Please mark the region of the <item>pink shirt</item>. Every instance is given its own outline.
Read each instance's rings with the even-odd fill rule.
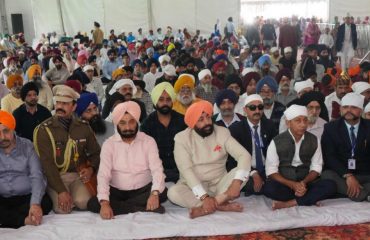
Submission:
[[[109,191],[111,186],[121,190],[133,190],[141,188],[152,182],[152,191],[157,190],[162,193],[165,188],[165,177],[163,170],[162,162],[159,156],[157,145],[154,139],[142,132],[138,132],[137,136],[131,144],[126,143],[121,139],[120,135],[116,133],[105,141],[102,146],[100,158],[101,158],[99,169],[97,177],[98,182],[97,191],[98,192],[97,196],[99,200],[109,200]]]

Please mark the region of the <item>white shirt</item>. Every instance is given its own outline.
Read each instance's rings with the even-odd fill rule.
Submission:
[[[238,113],[242,115],[242,116],[246,115],[244,113],[244,103],[245,99],[247,96],[247,94],[244,94],[240,96],[239,97],[238,103],[235,105],[234,112],[234,113]],[[218,107],[215,102],[213,110],[214,114],[216,114],[220,113],[220,111]]]
[[[328,111],[329,119],[330,120],[331,120],[332,112],[332,102],[334,101],[338,103],[339,104],[341,104],[341,100],[337,97],[335,90],[334,92],[325,97],[325,104]]]
[[[279,158],[277,153],[276,146],[274,140],[270,142],[267,152],[265,167],[266,171],[266,176],[269,176],[275,173],[279,173]],[[314,171],[320,174],[321,174],[323,163],[322,153],[321,148],[320,140],[318,139],[317,138],[318,143],[317,148],[311,160],[310,171]],[[297,143],[295,140],[295,153],[292,162],[292,166],[296,167],[302,165],[303,163],[300,158],[299,154],[301,145],[303,140],[304,140],[304,136],[302,136],[302,137]],[[294,139],[293,135],[291,133],[289,129],[289,132],[293,138]]]
[[[323,33],[322,35],[321,33],[319,40],[319,44],[323,44],[330,48],[332,48],[334,46],[334,42],[333,37],[329,34]]]
[[[223,118],[222,117],[221,113],[219,113],[216,119],[216,121],[218,121],[222,120],[226,127],[229,128],[234,122],[238,122],[241,121],[239,117],[238,118],[237,114],[234,113],[234,115],[232,121],[229,123],[225,122]]]
[[[264,108],[264,114],[267,119],[270,119],[273,111],[274,106],[274,102],[270,109],[268,109]]]
[[[346,42],[350,42],[352,41],[351,36],[351,25],[345,24],[345,32],[344,41]]]
[[[256,157],[255,144],[255,140],[253,135],[254,133],[254,124],[249,121],[249,119],[247,119],[248,124],[250,128],[251,133],[252,145],[251,163],[251,166],[254,168],[256,168]],[[261,137],[261,122],[259,122],[258,125],[257,131],[260,139],[259,140],[262,148],[263,146],[263,141]],[[250,173],[250,176],[254,176],[252,175],[257,172],[256,170],[252,170]],[[264,166],[266,161],[266,160],[262,153],[262,159]]]
[[[163,72],[160,72],[158,71],[154,74],[150,72],[146,73],[143,77],[143,80],[146,84],[145,90],[150,94],[155,85],[156,79],[160,78],[163,74]]]

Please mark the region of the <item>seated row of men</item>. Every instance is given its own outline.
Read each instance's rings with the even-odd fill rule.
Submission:
[[[160,205],[167,199],[180,206],[190,209],[189,216],[194,218],[210,214],[216,211],[243,211],[242,204],[233,201],[239,197],[241,189],[248,194],[263,194],[273,200],[272,208],[277,209],[295,206],[319,205],[320,201],[340,194],[356,201],[362,201],[368,198],[370,189],[370,166],[366,161],[370,153],[367,143],[370,137],[370,122],[361,118],[364,101],[363,96],[353,93],[346,94],[341,101],[341,118],[326,124],[321,139],[307,130],[310,124],[311,112],[320,109],[320,104],[314,97],[300,105],[292,104],[284,113],[287,130],[278,135],[272,122],[263,116],[263,99],[257,94],[248,95],[243,102],[245,115],[240,121],[227,128],[213,124],[213,107],[211,103],[202,100],[192,104],[187,110],[184,117],[172,110],[173,103],[176,97],[174,89],[170,83],[164,82],[154,86],[151,97],[156,110],[140,125],[141,110],[138,103],[131,101],[113,103],[111,116],[115,132],[100,146],[88,122],[80,119],[74,113],[78,107],[78,115],[96,112],[93,102],[89,102],[82,108],[78,106],[79,94],[67,86],[56,86],[54,90],[55,114],[37,126],[33,134],[34,145],[28,140],[15,135],[16,121],[12,115],[4,111],[0,111],[0,217],[0,226],[17,228],[26,224],[39,225],[42,221],[42,216],[52,209],[57,213],[68,214],[74,209],[87,210],[99,213],[103,219],[111,219],[116,215],[142,211],[164,213],[165,209]],[[164,181],[177,182],[167,190]],[[222,102],[229,99],[225,93]],[[28,91],[27,96],[35,93]]]

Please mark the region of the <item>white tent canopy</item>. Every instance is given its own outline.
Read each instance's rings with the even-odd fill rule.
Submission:
[[[27,41],[40,37],[41,33],[47,33],[55,31],[59,34],[65,32],[71,36],[80,31],[89,33],[93,28],[93,22],[98,21],[107,35],[110,29],[114,29],[118,32],[135,32],[140,26],[145,33],[150,29],[165,28],[169,25],[175,30],[186,27],[191,33],[198,29],[204,34],[211,33],[218,18],[221,22],[221,28],[225,24],[228,17],[232,16],[237,26],[240,19],[248,19],[248,15],[271,17],[266,15],[266,9],[277,2],[281,4],[298,4],[305,9],[318,4],[325,7],[314,15],[326,16],[328,20],[333,20],[334,16],[345,16],[348,12],[354,16],[363,18],[369,14],[370,0],[353,0],[349,1],[339,0],[261,0],[163,0],[70,0],[1,0],[5,5],[6,17],[10,33],[12,33],[11,14],[21,13],[23,17],[24,30]],[[307,9],[300,12],[310,17],[313,12]]]

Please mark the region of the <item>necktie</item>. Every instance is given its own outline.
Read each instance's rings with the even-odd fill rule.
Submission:
[[[354,156],[354,152],[356,144],[356,136],[354,132],[354,128],[355,129],[352,125],[350,128],[350,129],[351,147],[352,145],[352,157]]]
[[[262,157],[261,147],[259,135],[257,129],[258,131],[258,125],[254,125],[256,126],[253,126],[254,130],[254,134],[255,150],[256,168],[260,175],[264,173],[264,167]]]

